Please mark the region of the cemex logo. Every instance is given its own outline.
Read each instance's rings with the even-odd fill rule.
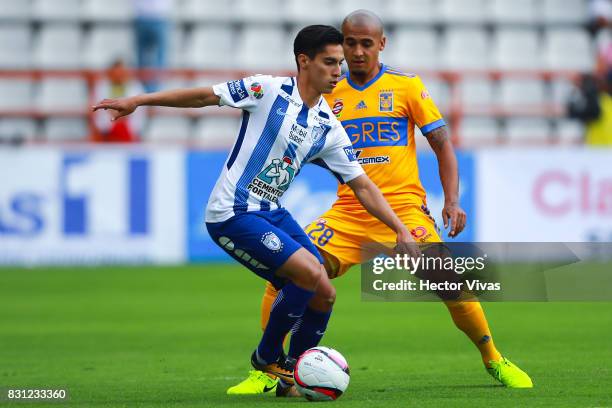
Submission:
[[[387,164],[391,162],[390,156],[386,155],[376,156],[372,156],[362,157],[363,150],[356,150],[355,153],[356,158],[357,156],[357,160],[360,165],[377,164]]]

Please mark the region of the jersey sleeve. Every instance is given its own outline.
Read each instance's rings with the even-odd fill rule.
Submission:
[[[340,123],[336,121],[332,126],[326,138],[324,148],[310,160],[311,163],[316,164],[331,171],[341,184],[347,183],[365,173],[362,167],[358,162],[356,154],[353,149],[351,142],[346,132]]]
[[[446,124],[439,110],[422,81],[418,76],[410,78],[410,84],[408,88],[407,103],[409,114],[421,131],[422,135],[426,135],[432,131],[446,125]]]
[[[251,112],[255,110],[264,98],[264,97],[271,87],[271,76],[258,75],[221,83],[213,86],[213,92],[220,97],[220,106],[228,106],[245,110]]]

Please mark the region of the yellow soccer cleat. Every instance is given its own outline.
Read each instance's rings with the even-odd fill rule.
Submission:
[[[254,351],[251,357],[251,364],[255,370],[261,371],[274,378],[278,378],[284,380],[287,384],[294,385],[293,370],[295,362],[290,361],[288,362],[286,356],[282,355],[279,357],[278,361],[271,363],[266,364],[258,361],[256,351]]]
[[[276,389],[278,380],[263,372],[258,370],[251,370],[248,377],[238,384],[227,389],[227,395],[250,395],[267,393]]]
[[[487,370],[491,376],[508,388],[533,388],[533,384],[531,378],[522,370],[507,359],[502,357],[502,359],[498,361],[490,361],[491,368],[487,367]]]

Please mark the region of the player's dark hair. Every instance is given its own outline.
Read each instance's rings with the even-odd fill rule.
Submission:
[[[307,55],[310,59],[314,59],[316,55],[323,51],[327,45],[341,45],[344,39],[343,34],[334,27],[326,25],[311,25],[302,29],[297,35],[294,41],[294,52],[296,63],[299,69],[298,57],[301,53]]]

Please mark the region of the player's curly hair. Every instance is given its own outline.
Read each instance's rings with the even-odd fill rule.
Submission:
[[[303,54],[307,55],[310,59],[314,59],[318,53],[322,52],[327,45],[331,45],[342,44],[344,39],[343,34],[334,27],[326,25],[311,25],[302,29],[297,35],[294,41],[294,53],[297,66],[299,71],[298,55]]]

